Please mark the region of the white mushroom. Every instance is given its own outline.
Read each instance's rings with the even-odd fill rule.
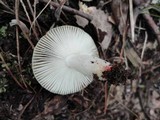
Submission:
[[[99,58],[97,49],[94,42],[90,36],[80,28],[66,25],[66,26],[57,27],[48,31],[46,35],[41,38],[37,44],[34,50],[32,60],[32,67],[34,75],[37,80],[41,85],[43,87],[49,91],[53,93],[65,95],[65,94],[69,94],[74,93],[80,91],[89,85],[93,80],[93,74],[95,74],[99,77],[100,81],[106,79],[102,77],[104,71],[107,71],[110,67],[110,63],[103,60]]]

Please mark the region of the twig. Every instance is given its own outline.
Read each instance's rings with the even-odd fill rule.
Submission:
[[[142,72],[142,74],[145,74],[149,72],[152,72],[156,69],[160,68],[160,64],[153,66],[150,68],[149,68]]]
[[[91,15],[90,17],[90,15],[85,13],[72,8],[65,6],[63,6],[62,9],[63,10],[67,11],[80,16],[85,18],[89,20],[92,20],[93,19]],[[56,8],[60,6],[59,4],[54,2],[50,2],[51,5]],[[48,3],[49,0],[39,0],[42,2]]]
[[[34,0],[34,6],[33,4],[34,8],[34,11],[32,8],[31,4],[29,0],[27,0],[27,3],[31,12],[33,17],[33,22],[35,20],[36,16],[36,4],[37,0]],[[39,24],[37,20],[35,22],[41,35],[42,35],[42,31]],[[35,29],[35,25],[33,24],[34,29]],[[30,29],[31,29],[31,28],[30,27]]]
[[[150,26],[157,38],[158,43],[160,46],[160,32],[159,28],[156,24],[151,16],[149,15],[149,11],[147,11],[148,13],[145,13],[143,14],[144,20],[145,18],[147,22],[149,26]],[[134,0],[134,4],[137,6],[141,6],[139,5],[143,4],[144,1],[140,0]],[[147,5],[146,6],[149,4],[147,3],[146,2]],[[148,0],[147,2],[149,2]]]
[[[108,82],[106,80],[105,85],[105,98],[104,111],[105,115],[107,110],[108,105],[107,101],[108,103]]]
[[[34,48],[34,46],[28,35],[23,29],[20,24],[19,17],[19,11],[18,13],[19,7],[19,0],[16,0],[15,3],[15,14],[17,22],[25,37],[28,41],[32,48],[33,50]]]
[[[46,5],[45,6],[36,17],[33,22],[32,21],[31,28],[32,28],[35,23],[35,22],[37,19],[47,7],[50,3],[51,1],[52,0],[48,0]]]
[[[138,115],[126,106],[122,103],[123,102],[116,101],[119,102],[120,106],[121,105],[127,110],[131,113],[139,120],[139,119]]]
[[[92,101],[91,105],[83,111],[75,114],[75,116],[79,115],[86,112],[92,108],[93,106],[94,104],[95,106],[95,102],[98,97],[102,91],[102,88],[97,94],[95,97]]]
[[[20,59],[19,46],[19,37],[18,26],[16,26],[16,41],[17,53],[18,64],[20,72],[22,71],[21,66]]]
[[[145,39],[142,51],[141,56],[141,60],[143,59],[145,48],[146,50],[146,45],[148,37],[148,35],[146,31],[145,32]]]
[[[12,12],[15,12],[1,0],[0,0],[0,4],[1,4],[6,8]]]
[[[5,13],[12,14],[10,15],[15,15],[15,14],[14,10],[13,10],[3,3],[2,0],[0,0],[0,4],[2,4],[5,8],[9,10],[10,11],[7,11],[3,9],[2,11]],[[28,22],[28,20],[26,20],[26,18],[19,14],[19,18],[23,20],[24,21]]]
[[[145,18],[147,22],[154,32],[157,38],[158,43],[160,46],[160,32],[159,28],[155,23],[152,17],[148,14],[143,14],[144,19]]]
[[[23,89],[25,89],[23,87],[17,79],[13,74],[8,66],[5,61],[1,53],[0,52],[0,57],[3,63],[4,64],[6,69],[16,83]]]
[[[20,59],[20,54],[19,50],[20,52],[19,47],[19,37],[18,26],[16,26],[16,39],[17,53],[18,64],[20,75],[20,76],[25,87],[26,88],[27,88],[27,84],[26,86],[22,73],[22,71]]]
[[[66,2],[66,0],[62,0],[60,3],[60,6],[56,8],[55,12],[55,16],[58,22],[60,19],[60,17],[62,10],[63,7]]]
[[[142,110],[146,118],[146,120],[151,120],[144,107],[142,99],[140,92],[136,92],[138,93],[139,102]],[[137,91],[141,91],[139,87],[137,87]]]
[[[141,91],[139,86],[142,81],[141,77],[142,79],[142,68],[140,65],[139,69],[138,78],[138,86],[136,91],[137,91],[139,102],[141,108],[144,115],[146,119],[146,120],[150,120],[150,118],[146,111],[144,107],[146,107],[144,105],[144,101],[142,99],[141,93],[142,89]]]
[[[18,120],[21,120],[21,117],[26,109],[30,104],[33,100],[35,96],[35,94],[30,100],[23,108],[19,115],[18,116]]]
[[[30,17],[28,13],[25,5],[23,1],[24,0],[20,0],[22,6],[24,10],[30,24],[31,26],[32,23]],[[33,28],[32,27],[33,32],[36,37],[37,40],[39,40],[38,35],[35,29]]]

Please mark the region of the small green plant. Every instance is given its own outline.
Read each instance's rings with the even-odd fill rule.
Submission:
[[[154,16],[155,17],[160,18],[160,14],[159,16],[160,10],[160,4],[153,4],[155,5],[150,5],[143,10],[142,13],[148,13],[148,11],[150,11],[150,15]]]
[[[8,86],[8,82],[6,78],[0,78],[0,94],[6,92],[7,89],[5,88]]]
[[[7,36],[6,33],[7,26],[2,26],[0,29],[0,37],[6,37]]]

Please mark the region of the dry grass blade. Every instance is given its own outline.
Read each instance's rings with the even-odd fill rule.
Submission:
[[[36,8],[37,0],[34,0],[34,6],[33,4],[34,8],[34,11],[32,8],[31,4],[29,0],[27,0],[27,3],[31,12],[33,17],[33,21],[34,21],[36,17]],[[35,29],[35,26],[37,25],[39,31],[42,35],[42,32],[39,24],[37,20],[34,22],[37,24],[35,25],[33,22],[33,26],[34,28],[32,29]],[[31,28],[30,27],[30,29],[31,29]]]
[[[133,0],[129,0],[129,9],[130,13],[129,11],[130,15],[130,22],[131,26],[130,24],[131,28],[131,36],[132,42],[135,42],[134,37],[135,39],[134,34],[134,25],[135,21],[134,23],[133,10]]]
[[[127,40],[125,45],[125,49],[124,49],[127,57],[133,65],[134,67],[139,68],[141,65],[142,67],[142,62],[140,58],[134,48],[132,44],[129,40]]]
[[[32,23],[31,26],[31,29],[35,23],[37,19],[47,7],[50,3],[52,1],[50,0],[46,2],[48,3],[45,5],[45,6],[36,17]]]
[[[12,12],[15,12],[1,0],[0,0],[0,4],[1,4],[6,8]]]
[[[18,27],[16,25],[16,38],[17,52],[18,63],[20,74],[22,70],[20,60],[20,55],[19,42],[19,36]]]
[[[34,48],[34,46],[32,42],[29,37],[29,36],[23,28],[21,24],[20,25],[19,16],[19,11],[18,13],[19,9],[19,0],[16,0],[15,5],[15,12],[17,23],[22,31],[25,37],[28,41],[30,44],[33,50]]]
[[[26,15],[31,26],[32,23],[27,10],[25,5],[23,1],[24,0],[20,0],[20,1],[22,5]],[[32,28],[33,32],[36,37],[37,40],[39,40],[38,35],[35,28],[36,27]]]

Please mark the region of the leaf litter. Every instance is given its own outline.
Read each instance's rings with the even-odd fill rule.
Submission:
[[[50,1],[46,0],[41,0],[32,2],[27,0],[20,3],[19,14],[19,20],[21,23],[18,28],[19,36],[19,50],[21,71],[18,66],[18,59],[15,33],[17,33],[16,26],[9,26],[9,24],[15,17],[14,9],[15,7],[15,2],[10,0],[9,1],[3,0],[0,7],[0,28],[4,28],[0,35],[0,50],[1,54],[0,65],[0,90],[4,89],[4,85],[6,90],[0,93],[0,119],[20,120],[54,120],[62,119],[65,120],[122,120],[134,120],[138,119],[159,120],[160,114],[160,75],[159,71],[160,67],[159,59],[160,59],[158,35],[159,30],[155,31],[158,27],[158,18],[150,19],[152,16],[147,16],[142,11],[142,16],[135,10],[141,6],[142,6],[146,9],[150,3],[140,0],[141,1],[133,0],[134,7],[133,9],[135,25],[134,29],[135,41],[132,41],[130,23],[130,7],[128,1],[124,0],[125,1],[111,0],[113,1],[101,0],[100,2],[91,0],[81,2],[68,0],[66,4],[64,0],[60,3],[51,1],[50,4],[54,9],[45,5]],[[33,76],[31,68],[31,58],[33,50],[31,49],[37,42],[36,35],[42,36],[34,33],[40,33],[44,34],[49,30],[51,25],[66,25],[64,24],[79,26],[91,35],[97,45],[101,57],[111,62],[113,66],[112,71],[105,74],[109,81],[105,82],[98,81],[94,77],[94,82],[81,92],[65,96],[61,96],[53,94],[41,88]],[[32,29],[29,36],[24,34],[31,26],[28,19],[30,16],[31,22],[35,22],[33,15],[37,15],[41,12],[35,21],[40,24],[40,30],[37,24]],[[33,8],[32,14],[28,5],[29,2]],[[149,11],[153,14],[157,14],[157,11]],[[143,59],[139,56],[143,53],[144,50]],[[3,66],[7,64],[9,69],[7,69]],[[19,83],[18,85],[14,80],[15,78]],[[145,44],[145,38],[147,38],[147,43]],[[24,5],[26,9],[23,11]],[[101,4],[102,7],[97,7]],[[145,36],[147,32],[148,37]]]

